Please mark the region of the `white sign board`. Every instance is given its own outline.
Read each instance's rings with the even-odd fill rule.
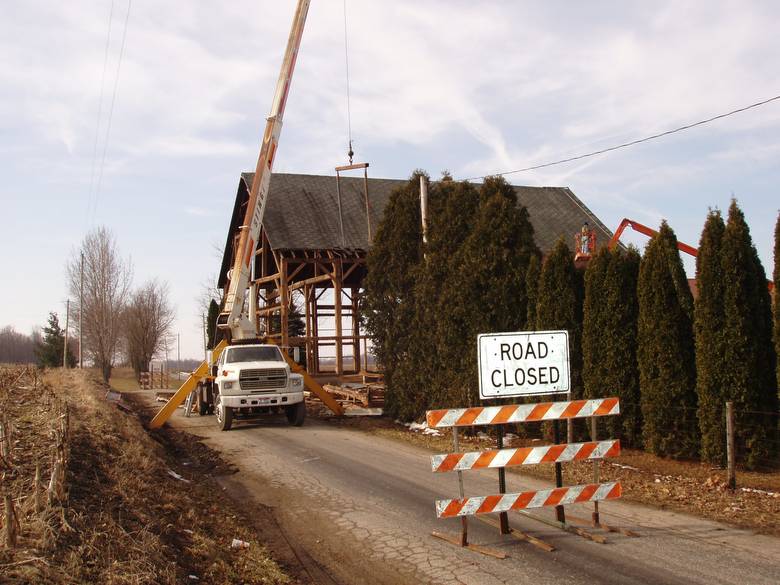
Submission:
[[[570,369],[568,335],[568,331],[539,331],[533,332],[499,333],[478,335],[478,362],[480,399],[560,393],[567,393],[570,388]]]

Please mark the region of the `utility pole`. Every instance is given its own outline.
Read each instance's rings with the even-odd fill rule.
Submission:
[[[79,344],[78,355],[79,369],[83,369],[83,313],[84,309],[83,298],[84,263],[84,254],[82,250],[81,254],[80,275],[79,306]]]
[[[63,368],[67,368],[68,344],[69,315],[69,298],[66,301],[66,319],[64,333],[64,338],[63,361]]]
[[[180,379],[181,368],[180,345],[180,333],[177,333],[177,381],[181,380]]]
[[[422,233],[423,243],[427,245],[428,209],[428,194],[426,177],[421,174],[419,178],[420,190],[420,199],[421,213]]]

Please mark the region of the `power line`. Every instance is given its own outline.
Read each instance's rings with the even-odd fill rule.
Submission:
[[[117,67],[114,83],[106,130],[104,141],[102,157],[95,194],[94,206],[92,216],[93,221],[96,214],[98,205],[107,152],[108,148],[114,108],[116,100],[119,80],[125,45],[130,13],[132,5],[132,0],[128,0],[128,6],[125,19]]]
[[[761,101],[721,114],[659,133],[591,152],[567,158],[518,169],[481,176],[467,178],[464,180],[470,181],[484,179],[491,176],[502,176],[539,169],[558,165],[588,158],[653,140],[712,122],[721,119],[755,108],[762,106],[780,99],[780,95]]]
[[[103,100],[104,96],[105,81],[109,51],[112,26],[115,1],[112,0],[111,5],[108,23],[108,29],[105,46],[103,66],[101,78],[99,103],[95,133],[91,170],[90,183],[87,205],[85,212],[85,223],[91,209],[96,168],[99,138],[99,133],[101,125]]]

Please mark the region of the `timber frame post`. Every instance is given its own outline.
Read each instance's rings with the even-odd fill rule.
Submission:
[[[362,293],[362,282],[366,272],[366,251],[337,248],[333,249],[274,249],[263,229],[255,254],[255,266],[253,282],[255,293],[257,327],[271,340],[286,349],[297,347],[302,348],[307,372],[316,377],[339,377],[358,374],[368,369],[368,339],[360,327],[360,300]],[[305,334],[290,334],[290,325],[294,315],[305,323]],[[295,315],[299,309],[303,315]]]

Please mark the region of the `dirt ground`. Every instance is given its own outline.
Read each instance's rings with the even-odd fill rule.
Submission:
[[[41,377],[34,369],[19,377],[20,369],[0,369],[0,411],[14,426],[14,440],[10,465],[3,466],[0,491],[14,495],[19,518],[20,538],[15,549],[0,548],[0,583],[250,583],[279,584],[291,581],[262,544],[263,533],[230,498],[220,497],[222,489],[214,476],[231,472],[209,451],[184,440],[191,448],[171,454],[171,434],[148,435],[135,414],[106,399],[107,388],[90,372],[53,370]],[[37,514],[30,503],[36,463],[41,464],[44,481],[51,472],[52,407],[62,399],[68,404],[70,417],[70,453],[65,479],[67,498],[62,507],[55,505]],[[232,548],[233,538],[250,544],[247,548]]]
[[[737,472],[737,490],[733,492],[726,488],[726,471],[701,463],[663,459],[640,451],[624,449],[619,458],[606,460],[600,466],[600,481],[621,480],[624,499],[665,509],[675,510],[753,530],[762,534],[780,535],[780,472]],[[420,431],[415,432],[386,418],[370,417],[339,419],[323,416],[330,424],[359,429],[366,432],[425,447],[432,452],[441,453],[452,451],[452,441],[450,432],[441,432],[438,436]],[[563,465],[564,486],[593,482],[593,462],[576,462]],[[508,471],[550,480],[554,479],[554,466],[550,464],[510,467]],[[495,446],[495,438],[461,437],[461,450],[475,450]],[[505,447],[518,447],[544,444],[519,438],[505,440]]]

